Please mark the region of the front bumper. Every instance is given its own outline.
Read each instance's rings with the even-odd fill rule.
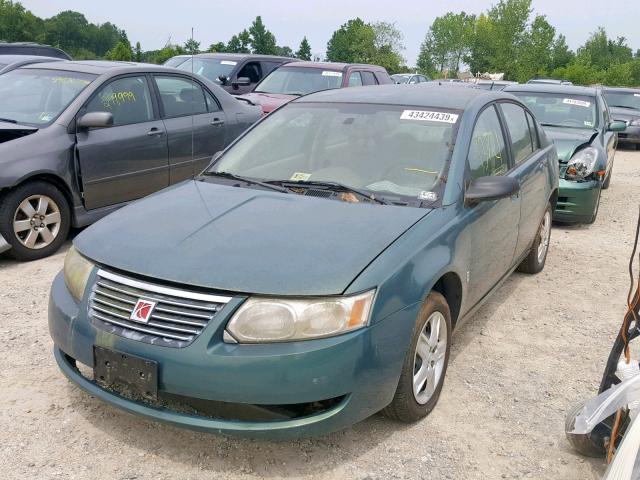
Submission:
[[[320,435],[344,428],[373,414],[389,404],[395,392],[417,307],[412,306],[364,329],[337,337],[301,342],[265,345],[232,345],[221,342],[222,333],[230,315],[239,303],[233,301],[221,311],[192,344],[183,348],[172,348],[148,344],[111,334],[95,327],[87,318],[86,298],[79,306],[69,293],[60,273],[53,282],[49,307],[49,329],[55,345],[54,351],[59,367],[67,377],[93,396],[129,412],[183,427],[204,431],[243,436],[281,438]],[[93,349],[95,345],[153,360],[158,363],[158,389],[160,393],[198,400],[244,405],[293,405],[339,398],[339,402],[320,412],[294,418],[260,421],[194,415],[134,400],[102,387],[79,372],[73,360],[93,368]]]
[[[627,126],[626,130],[622,132],[618,133],[618,141],[622,143],[640,144],[640,126]]]
[[[10,249],[12,247],[0,233],[0,253],[2,253]]]
[[[554,213],[554,220],[570,223],[587,223],[591,221],[597,209],[602,185],[601,181],[593,181],[579,182],[562,179],[559,180],[559,195],[557,204]]]

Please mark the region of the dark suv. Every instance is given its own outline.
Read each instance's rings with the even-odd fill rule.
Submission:
[[[276,108],[297,97],[319,91],[339,88],[388,84],[394,84],[394,81],[383,67],[375,65],[325,62],[297,62],[293,64],[283,65],[274,71],[255,87],[254,91],[242,97],[253,103],[261,106],[264,114],[268,114]]]
[[[230,93],[236,95],[249,92],[266,76],[278,66],[298,60],[294,58],[277,56],[250,54],[204,53],[192,56],[184,55],[173,57],[167,61],[164,65],[201,75],[218,84]]]
[[[30,42],[20,42],[14,43],[0,42],[0,55],[27,55],[52,57],[70,61],[72,58],[67,53],[60,49],[48,45],[44,45]]]

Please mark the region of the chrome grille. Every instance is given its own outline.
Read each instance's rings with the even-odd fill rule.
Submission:
[[[174,347],[183,347],[191,343],[203,330],[219,310],[232,299],[228,296],[214,295],[167,287],[135,280],[103,270],[99,270],[89,298],[89,316],[94,324],[102,329],[121,336],[148,343]],[[151,302],[150,314],[145,321],[134,319],[134,309],[139,301]]]

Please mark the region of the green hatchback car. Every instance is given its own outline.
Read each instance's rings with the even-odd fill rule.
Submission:
[[[600,89],[568,85],[540,84],[531,84],[508,86],[504,91],[515,95],[529,107],[545,130],[546,134],[556,144],[560,165],[560,192],[553,219],[564,223],[593,223],[597,217],[602,189],[608,188],[610,184],[617,141],[617,132],[626,130],[626,122],[612,121],[607,104]]]
[[[227,149],[199,177],[150,196],[107,217],[78,235],[50,295],[49,322],[56,360],[63,373],[90,394],[127,411],[190,428],[228,434],[281,437],[315,435],[344,428],[383,409],[393,419],[417,421],[434,409],[444,384],[453,333],[515,269],[533,274],[543,270],[549,246],[552,215],[558,192],[558,162],[555,148],[528,109],[512,95],[469,88],[429,84],[360,87],[320,92],[293,100],[264,118]]]

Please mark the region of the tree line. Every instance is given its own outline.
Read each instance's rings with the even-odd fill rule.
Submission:
[[[463,12],[451,12],[436,18],[430,27],[421,46],[417,67],[421,72],[434,76],[447,75],[454,76],[464,67],[473,73],[504,72],[506,79],[524,82],[531,78],[548,76],[567,79],[577,84],[640,85],[640,50],[633,52],[625,37],[609,38],[602,27],[591,33],[585,43],[574,52],[567,45],[565,36],[557,32],[544,15],[534,13],[530,0],[500,0],[487,11],[477,16]]]
[[[506,79],[523,82],[537,76],[549,76],[568,79],[578,84],[640,85],[640,50],[633,51],[625,37],[609,38],[604,28],[597,28],[575,52],[569,48],[565,37],[550,24],[544,15],[533,12],[530,0],[500,0],[485,12],[477,15],[460,12],[450,12],[435,19],[427,30],[415,68],[408,67],[402,53],[405,49],[403,34],[394,23],[381,21],[368,23],[359,18],[351,19],[334,31],[326,46],[325,61],[375,64],[383,66],[391,73],[418,71],[435,78],[456,76],[462,69],[474,73],[503,72]],[[61,48],[77,59],[104,59],[162,63],[175,55],[208,52],[250,53],[280,55],[315,61],[310,43],[304,36],[297,49],[277,43],[275,35],[268,29],[258,15],[250,25],[227,40],[214,43],[204,48],[195,38],[179,45],[168,42],[163,49],[144,51],[139,42],[132,46],[125,31],[110,23],[92,24],[79,12],[65,11],[46,19],[38,18],[16,1],[0,0],[0,41],[30,41],[48,44]]]

